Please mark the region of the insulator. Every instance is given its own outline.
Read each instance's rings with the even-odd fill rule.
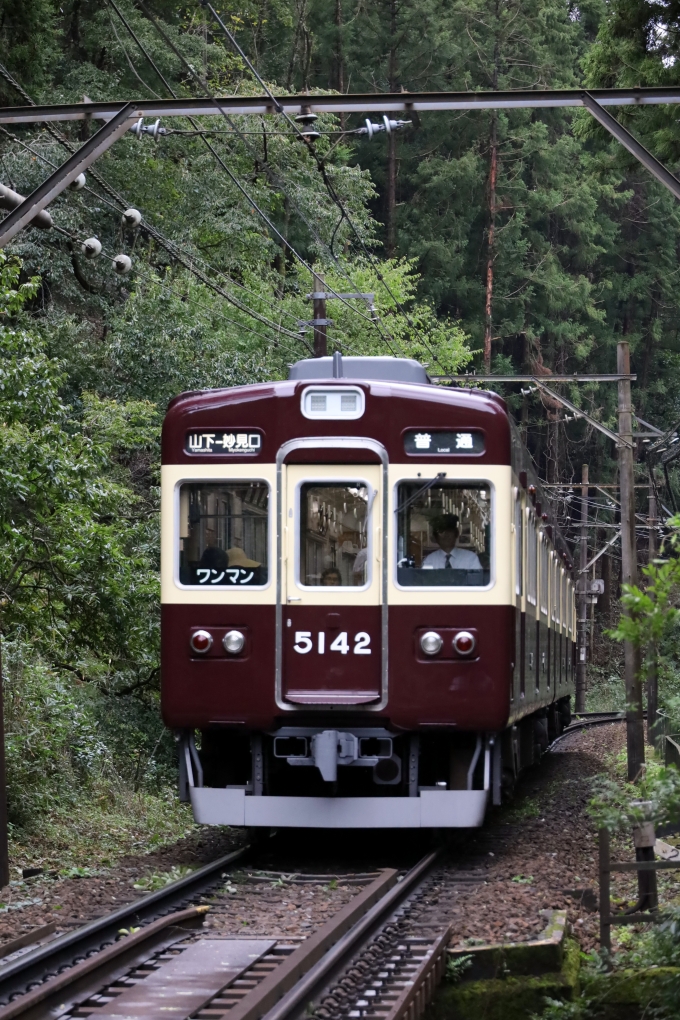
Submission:
[[[124,224],[131,227],[135,227],[140,224],[142,217],[141,213],[137,209],[129,208],[122,215],[122,220]]]
[[[382,119],[382,123],[372,123],[369,118],[365,120],[365,127],[358,129],[356,133],[362,135],[366,135],[370,141],[374,134],[382,132],[389,134],[410,125],[412,121],[404,120],[392,120],[385,114]]]
[[[296,122],[305,126],[313,125],[318,119],[317,115],[306,108],[303,108],[303,112],[294,118]]]
[[[101,243],[96,236],[85,240],[81,245],[81,249],[84,255],[88,258],[95,258],[101,253],[102,247]]]
[[[132,263],[131,258],[124,254],[119,254],[112,260],[114,268],[117,274],[124,275],[131,271]]]
[[[168,134],[167,128],[161,127],[160,119],[157,119],[153,125],[144,126],[143,118],[139,118],[129,129],[140,141],[143,134],[147,134],[152,136],[155,141],[159,136]]]
[[[86,178],[84,173],[80,173],[68,186],[70,190],[75,191],[80,190],[85,187],[86,183]]]

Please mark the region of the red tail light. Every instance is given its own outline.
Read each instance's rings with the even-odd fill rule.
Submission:
[[[453,637],[453,645],[456,652],[462,656],[469,656],[474,652],[476,645],[475,637],[469,631],[460,631]]]
[[[207,630],[197,630],[192,635],[190,639],[190,645],[193,652],[197,654],[205,654],[209,652],[213,644],[213,637]]]

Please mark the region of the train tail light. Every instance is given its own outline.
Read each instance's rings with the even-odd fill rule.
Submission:
[[[191,636],[190,641],[190,645],[193,652],[200,655],[207,654],[213,646],[213,637],[207,630],[196,630]]]
[[[430,656],[434,656],[440,652],[443,645],[443,639],[439,634],[433,631],[428,631],[421,636],[420,641],[420,645],[423,653]]]
[[[463,656],[469,656],[474,652],[476,645],[476,640],[474,635],[467,631],[460,631],[453,637],[453,647],[457,654]]]

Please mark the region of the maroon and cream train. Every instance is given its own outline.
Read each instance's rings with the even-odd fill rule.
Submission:
[[[567,721],[573,684],[574,598],[568,563],[503,400],[493,393],[433,385],[418,362],[391,358],[343,358],[336,356],[295,363],[287,381],[183,394],[171,403],[164,423],[162,482],[162,704],[165,723],[180,733],[180,785],[199,822],[257,827],[465,827],[481,825],[488,800],[496,803],[522,767],[534,761]]]

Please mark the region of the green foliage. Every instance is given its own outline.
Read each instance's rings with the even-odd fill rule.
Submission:
[[[189,867],[177,866],[173,866],[169,871],[163,872],[155,872],[141,879],[133,885],[134,889],[140,891],[151,892],[159,890],[183,878],[192,873],[193,869]]]
[[[657,558],[643,568],[644,586],[624,585],[621,599],[623,611],[615,628],[609,634],[618,641],[630,640],[641,651],[645,664],[656,663],[659,679],[660,704],[672,720],[673,728],[680,727],[680,669],[678,665],[680,657],[680,517],[674,516],[666,522],[667,532]]]
[[[635,826],[645,821],[653,821],[656,826],[675,823],[680,813],[680,774],[674,766],[665,767],[651,761],[646,765],[645,773],[636,784],[619,782],[605,777],[598,777],[593,783],[594,795],[589,806],[589,812],[599,827],[612,831],[629,831]]]
[[[455,958],[449,958],[446,963],[445,980],[449,983],[456,984],[461,980],[465,973],[472,966],[473,960],[472,955],[465,955]]]

